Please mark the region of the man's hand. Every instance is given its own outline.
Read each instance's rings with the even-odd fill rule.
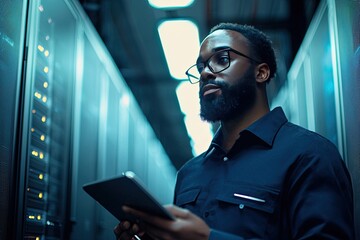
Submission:
[[[134,224],[128,221],[123,221],[117,225],[114,229],[114,231],[117,240],[137,240],[141,239],[137,236],[143,236],[144,234],[143,230],[142,232],[138,224],[134,223]]]
[[[133,235],[136,234],[141,236],[145,233],[154,239],[159,240],[194,240],[192,239],[201,240],[207,240],[210,234],[210,229],[206,223],[199,217],[187,210],[176,206],[171,205],[166,207],[169,212],[173,214],[176,220],[169,220],[158,217],[124,206],[122,210],[139,218],[141,222],[141,228],[143,231],[140,230],[139,225],[135,224],[131,226],[130,223],[123,222],[122,226],[118,226],[115,230],[120,228],[119,235],[116,234],[119,240],[130,240]]]

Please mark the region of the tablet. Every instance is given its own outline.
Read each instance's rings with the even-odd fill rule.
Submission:
[[[154,215],[165,218],[165,219],[174,220],[174,218],[146,189],[144,185],[136,175],[132,171],[128,171],[117,177],[85,184],[83,188],[86,192],[120,221],[124,220],[135,221],[137,220],[135,216],[126,213],[122,210],[122,206],[125,205],[148,213]]]

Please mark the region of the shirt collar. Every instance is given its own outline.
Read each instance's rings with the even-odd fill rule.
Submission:
[[[206,157],[212,153],[215,149],[216,148],[222,150],[225,154],[225,150],[221,147],[222,145],[222,141],[221,126],[216,132],[212,140],[211,144],[208,149],[203,156],[204,157]]]
[[[281,107],[277,107],[261,118],[259,119],[251,125],[246,129],[243,131],[248,131],[255,135],[256,136],[261,139],[270,146],[272,146],[272,145],[277,133],[283,124],[284,124],[289,121],[288,120],[285,115],[282,108]]]
[[[248,127],[242,132],[249,132],[256,136],[267,144],[267,145],[272,146],[274,140],[278,131],[281,127],[284,124],[288,121],[281,107],[277,107],[271,111],[264,116],[259,119]],[[216,132],[209,148],[203,156],[207,156],[214,147],[220,148],[222,141],[221,126]]]

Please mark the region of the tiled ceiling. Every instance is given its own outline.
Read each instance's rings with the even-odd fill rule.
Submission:
[[[175,93],[175,89],[179,82],[171,78],[167,67],[157,31],[157,27],[160,21],[172,18],[186,18],[192,20],[198,24],[201,40],[205,37],[212,26],[220,22],[235,22],[254,25],[271,36],[277,53],[279,69],[278,75],[269,86],[270,98],[277,92],[286,79],[286,73],[297,51],[320,0],[197,0],[189,7],[177,10],[162,10],[151,8],[146,0],[82,0],[81,3],[91,19],[137,100],[139,104],[176,168],[180,167],[183,163],[192,157],[190,142],[183,120],[183,115],[180,110]]]

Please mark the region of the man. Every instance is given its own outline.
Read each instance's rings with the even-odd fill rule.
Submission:
[[[139,217],[139,224],[133,224],[127,221],[120,223],[114,231],[118,239],[131,239],[136,234],[145,239],[217,239],[239,240],[244,239],[272,239],[276,240],[307,239],[354,239],[352,186],[348,172],[336,148],[325,138],[288,122],[281,108],[270,111],[266,91],[266,85],[276,72],[276,63],[274,51],[267,36],[253,27],[227,23],[223,23],[214,27],[202,43],[197,63],[186,72],[191,82],[199,81],[200,91],[201,117],[208,121],[220,121],[221,125],[207,151],[186,163],[179,171],[176,184],[174,202],[176,206],[167,206],[168,210],[176,217],[176,221],[167,221],[124,206],[124,210]]]

